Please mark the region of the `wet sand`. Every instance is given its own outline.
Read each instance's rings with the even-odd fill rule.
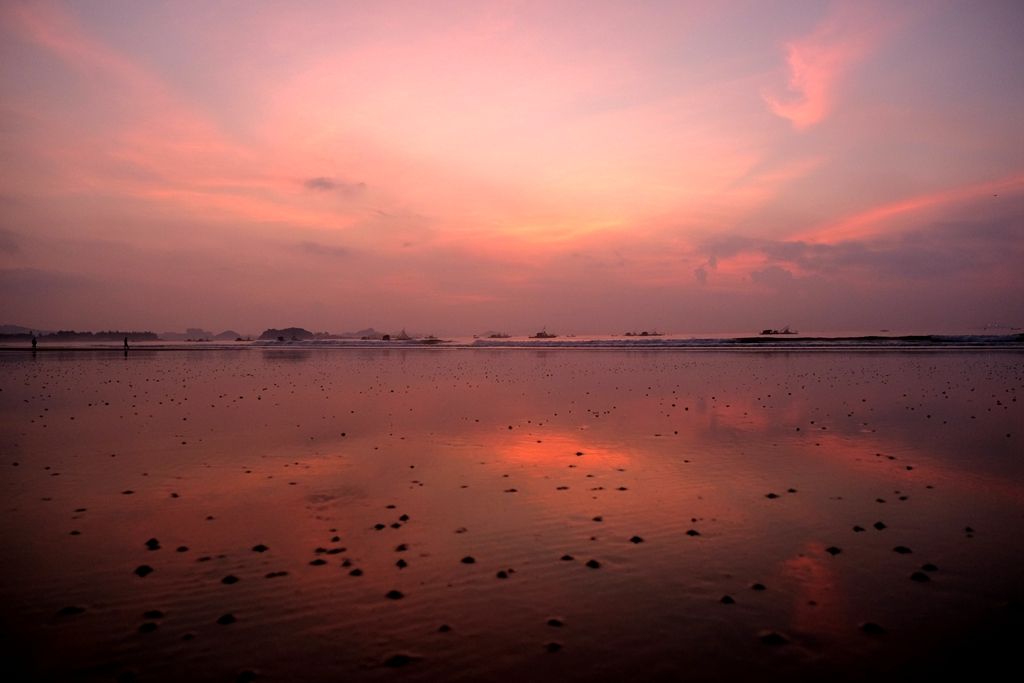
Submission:
[[[912,680],[946,672],[978,674],[1014,657],[1010,644],[1020,637],[1024,571],[1023,353],[1015,352],[840,353],[520,350],[252,350],[65,352],[0,354],[0,423],[3,433],[0,596],[6,666],[23,680],[143,681],[612,680]]]

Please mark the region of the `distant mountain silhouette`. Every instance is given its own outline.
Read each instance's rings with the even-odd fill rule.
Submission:
[[[213,339],[220,340],[233,340],[243,337],[240,334],[232,330],[226,330],[212,337]]]

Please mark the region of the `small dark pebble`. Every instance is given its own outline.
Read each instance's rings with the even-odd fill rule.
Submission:
[[[778,494],[776,494],[772,492],[769,493],[764,496],[769,499],[775,499],[779,497]]]
[[[873,622],[862,622],[859,627],[862,632],[869,635],[882,635],[886,633],[886,630],[878,624]]]
[[[727,605],[735,603],[735,599],[729,595],[724,595],[720,600],[721,603]]]
[[[392,668],[397,668],[405,666],[414,662],[417,658],[402,653],[393,655],[386,660],[383,665]]]
[[[285,576],[289,575],[287,571],[275,571],[266,573],[265,578],[276,578]]]
[[[918,571],[911,574],[910,577],[911,580],[917,582],[926,582],[930,581],[930,577],[926,574],[922,572]]]
[[[751,590],[758,591],[762,591],[766,590],[766,586],[760,583],[755,583],[750,586]]]
[[[379,530],[383,530],[387,526],[381,523],[377,523],[379,524],[375,524],[373,528],[379,531]]]
[[[883,530],[887,528],[887,526],[883,523],[884,522],[878,521],[873,525],[876,530]]]
[[[547,625],[553,627],[559,628],[564,626],[564,622],[557,618],[549,618],[547,621]]]
[[[762,631],[759,635],[759,639],[763,644],[771,646],[779,646],[787,644],[791,641],[786,636],[774,631]]]
[[[592,518],[592,521],[597,522],[601,522],[603,521],[603,517],[601,516],[596,516]]]
[[[438,628],[438,632],[445,633],[449,632],[453,629],[452,628],[449,624],[443,624]]]
[[[858,525],[855,525],[852,529],[853,529],[853,531],[858,533],[866,531],[864,528]]]
[[[559,652],[562,648],[561,644],[557,642],[550,642],[545,645],[546,651],[550,653],[555,653]]]
[[[141,565],[135,569],[134,572],[137,576],[142,577],[146,576],[154,571],[152,567],[148,565]]]
[[[407,550],[408,549],[408,545],[403,543],[404,544],[400,544],[395,548],[395,552],[403,552]]]
[[[893,548],[893,551],[900,554],[908,554],[913,553],[911,549],[905,546],[900,545]]]
[[[921,570],[928,572],[933,572],[938,571],[938,567],[932,563],[926,563],[921,566]]]
[[[387,599],[396,600],[400,599],[404,597],[403,593],[397,590],[390,590],[386,595]]]
[[[227,575],[221,579],[221,583],[227,585],[231,585],[236,583],[240,580],[237,576],[231,575]]]
[[[826,552],[834,556],[839,554],[843,551],[841,549],[835,546],[830,546],[832,547],[826,548]]]
[[[396,562],[396,566],[400,569],[402,569],[409,565],[408,564],[404,559],[400,559]]]
[[[158,629],[158,625],[154,622],[145,622],[139,625],[138,632],[141,633],[150,633]]]
[[[797,489],[793,488],[789,488],[788,490],[787,488],[787,492],[792,494],[797,492]]]
[[[353,568],[349,573],[350,576],[353,576],[358,577],[363,575],[363,570],[358,568]]]
[[[258,544],[254,546],[253,545],[252,550],[255,552],[263,553],[269,549],[266,545],[262,544]]]
[[[641,537],[635,535],[629,539],[631,543],[638,544],[644,542],[644,539]]]
[[[189,550],[188,546],[179,546],[176,548],[176,552],[183,553],[183,552],[187,552]]]
[[[318,558],[313,560],[308,564],[315,566],[319,566],[327,564],[327,561],[321,558]]]
[[[588,568],[595,569],[599,568],[601,566],[599,562],[593,559],[586,561],[586,565]]]
[[[237,621],[235,616],[230,613],[226,613],[217,619],[216,623],[220,625],[229,625],[234,623]]]
[[[574,560],[574,556],[566,554],[559,558],[563,561],[570,561]]]
[[[461,559],[462,564],[472,564],[476,562],[475,558],[471,556],[466,556]]]
[[[409,515],[406,514],[402,514],[399,518],[400,521],[405,522],[409,520]]]
[[[149,550],[154,551],[160,549],[160,545],[159,541],[155,538],[151,538],[144,543]]]
[[[508,574],[505,570],[501,570],[496,573],[496,577],[500,579],[506,579],[508,578]]]
[[[77,606],[65,606],[57,612],[58,616],[74,616],[79,615],[85,612],[85,608]]]
[[[684,533],[686,533],[686,535],[693,537],[700,536],[700,532],[694,529],[690,529]]]

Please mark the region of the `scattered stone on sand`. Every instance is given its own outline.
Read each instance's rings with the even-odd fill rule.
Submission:
[[[852,529],[853,531],[858,533],[867,531],[862,527],[858,525],[854,525]]]
[[[446,624],[443,624],[438,628],[438,632],[445,633],[449,632],[453,629],[450,625]]]
[[[410,518],[408,514],[401,514],[399,518],[400,521],[405,522],[409,520]]]
[[[938,571],[938,567],[932,563],[926,563],[921,566],[921,570],[928,572],[934,572]]]
[[[134,571],[135,574],[140,577],[144,577],[148,575],[154,571],[152,567],[148,565],[139,565]]]
[[[792,494],[797,493],[797,489],[795,488],[789,488],[788,487],[787,492]]]
[[[556,653],[560,651],[563,647],[560,643],[556,642],[550,642],[545,645],[546,651],[550,653]]]
[[[887,525],[880,521],[878,521],[873,524],[873,526],[875,529],[880,531],[886,529]]]
[[[574,560],[574,556],[568,554],[564,554],[566,555],[561,556],[560,560],[565,561],[570,561]]]
[[[600,568],[600,564],[597,560],[591,559],[586,562],[586,566],[589,568],[594,569]]]
[[[273,571],[266,574],[264,577],[268,579],[281,577],[289,575],[287,571]]]
[[[220,625],[229,625],[235,623],[237,620],[235,616],[230,613],[226,613],[217,619],[216,623]]]
[[[730,595],[726,594],[720,598],[720,603],[728,605],[735,604],[735,599]]]
[[[761,643],[771,646],[779,646],[788,644],[791,641],[787,637],[776,631],[767,630],[765,631],[761,631],[758,636]]]
[[[158,624],[150,621],[151,622],[145,622],[141,624],[138,629],[138,633],[150,633],[156,631],[158,627]]]
[[[376,523],[373,528],[376,530],[382,530],[386,528],[386,525],[382,523]]]
[[[560,619],[553,617],[547,620],[547,625],[553,627],[559,628],[564,626],[564,622]]]
[[[321,558],[318,558],[313,560],[308,564],[315,566],[321,566],[327,564],[327,561]]]
[[[769,499],[775,499],[779,497],[779,495],[773,492],[769,492],[768,494],[765,494],[765,497]]]
[[[145,542],[146,547],[151,551],[157,550],[161,548],[159,541],[155,538],[151,538]]]
[[[930,577],[925,573],[920,571],[916,571],[910,575],[910,580],[917,582],[921,582],[921,583],[930,581]]]
[[[256,545],[251,548],[255,552],[261,553],[265,552],[269,549],[267,545],[261,544]]]
[[[695,529],[690,528],[692,529],[685,531],[686,535],[693,537],[700,536],[700,532]]]
[[[384,661],[384,666],[392,668],[398,668],[406,666],[416,661],[419,658],[403,653],[400,653],[393,655]]]
[[[221,579],[221,583],[227,585],[231,585],[236,583],[240,580],[237,576],[231,575],[227,575]]]
[[[629,539],[631,543],[638,544],[644,542],[644,540],[641,536],[634,535]]]
[[[900,554],[908,554],[913,553],[911,549],[905,546],[900,545],[893,548],[893,551]]]
[[[57,614],[62,617],[75,616],[82,614],[87,610],[79,606],[66,606],[58,610]]]
[[[389,599],[394,600],[402,599],[405,595],[403,593],[397,590],[392,590],[387,593],[385,597]]]
[[[825,549],[826,552],[833,556],[840,554],[842,551],[841,549],[835,546],[831,546]]]
[[[466,556],[461,559],[461,563],[466,564],[474,564],[476,561],[474,557],[470,556]]]
[[[363,575],[363,570],[359,568],[353,568],[349,573],[350,576],[358,577]]]
[[[592,519],[592,521],[597,522],[603,522],[603,516],[599,516],[594,516]]]
[[[860,630],[864,633],[870,635],[882,635],[886,633],[886,630],[878,624],[874,622],[864,622],[859,625]]]
[[[404,552],[408,550],[408,545],[404,543],[397,545],[394,552]]]
[[[188,546],[181,545],[183,546],[179,546],[176,548],[176,552],[182,553],[184,552],[188,552],[189,549]]]
[[[766,590],[766,586],[764,584],[760,583],[754,583],[750,585],[751,590],[758,591],[764,591]]]
[[[394,564],[400,569],[402,569],[408,566],[408,564],[405,559],[400,559]]]

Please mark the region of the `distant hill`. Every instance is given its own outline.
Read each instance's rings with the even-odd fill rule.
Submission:
[[[234,340],[242,337],[242,335],[232,330],[226,330],[212,337],[213,339],[220,340]]]
[[[285,340],[304,340],[314,338],[314,333],[302,328],[294,327],[280,329],[274,328],[270,328],[264,331],[259,337],[260,340],[275,340],[282,338]]]
[[[0,335],[20,335],[36,333],[37,334],[47,334],[49,331],[40,330],[36,328],[29,328],[17,325],[5,324],[0,325]]]

